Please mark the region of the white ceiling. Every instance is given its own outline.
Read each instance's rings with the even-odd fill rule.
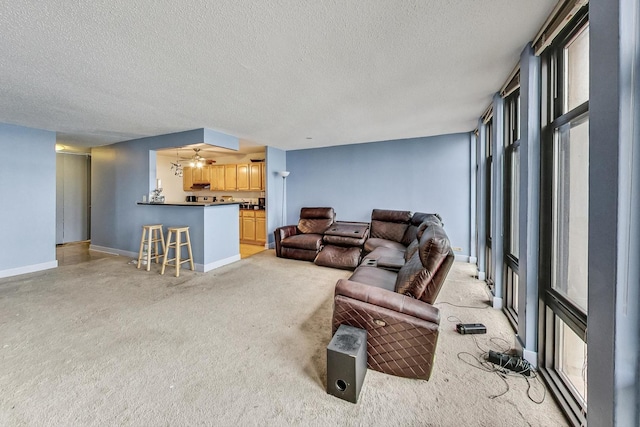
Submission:
[[[102,145],[129,139],[205,127],[240,137],[243,144],[269,145],[286,150],[452,133],[474,130],[477,120],[513,69],[525,44],[533,38],[558,0],[359,0],[266,0],[255,2],[232,0],[103,0],[70,2],[63,0],[3,0],[0,4],[0,122],[57,131],[59,143],[84,146]]]

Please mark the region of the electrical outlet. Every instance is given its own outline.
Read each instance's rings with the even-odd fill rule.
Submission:
[[[460,247],[452,247],[452,250],[455,252],[462,252],[462,248]]]

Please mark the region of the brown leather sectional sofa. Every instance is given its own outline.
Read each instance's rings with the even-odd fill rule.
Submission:
[[[433,304],[455,259],[450,243],[439,218],[435,215],[397,211],[386,211],[374,210],[372,215],[371,236],[365,244],[365,250],[371,250],[349,279],[341,279],[336,283],[332,324],[334,334],[341,323],[368,330],[368,363],[370,368],[393,375],[427,380],[431,375],[438,335],[439,311]]]
[[[455,258],[441,220],[437,214],[415,213],[408,211],[384,210],[375,209],[372,213],[369,234],[363,245],[365,255],[349,279],[341,279],[336,283],[332,327],[334,334],[341,323],[367,330],[368,367],[389,374],[410,378],[429,379],[433,365],[439,325],[439,310],[433,305]],[[277,256],[313,261],[322,248],[322,235],[333,223],[335,216],[332,208],[304,208],[298,226],[281,227],[275,231]],[[315,236],[299,237],[300,242],[294,242],[297,235],[311,234]]]

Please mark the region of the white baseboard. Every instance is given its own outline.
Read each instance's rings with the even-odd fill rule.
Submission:
[[[533,368],[537,369],[537,352],[532,351],[524,349],[523,348],[522,356],[524,359],[528,361]]]
[[[238,254],[233,256],[207,264],[194,263],[195,270],[201,272],[206,272],[240,260],[241,258],[240,254]],[[138,253],[129,251],[95,245],[90,245],[90,250],[94,250],[100,252],[129,257],[134,259],[138,259]]]
[[[494,309],[502,309],[503,307],[503,300],[502,298],[493,296],[492,305]]]
[[[10,277],[30,273],[56,268],[58,267],[58,260],[53,261],[25,266],[9,269],[4,270],[0,270],[0,278]]]
[[[207,272],[212,270],[223,266],[240,260],[241,258],[240,254],[238,254],[233,256],[207,264],[195,264],[196,271]]]
[[[466,255],[463,255],[455,254],[455,261],[466,262],[464,263],[469,263],[470,261],[469,262],[470,257]]]
[[[127,251],[118,249],[100,246],[91,244],[89,248],[90,250],[94,250],[98,252],[108,253],[108,254],[124,256],[133,258],[138,260],[138,253],[136,252]]]
[[[483,281],[487,280],[486,279],[486,273],[482,271],[478,271],[478,280]]]
[[[477,257],[470,256],[468,262],[473,264],[477,264]]]
[[[515,344],[518,355],[524,359],[528,361],[533,368],[537,369],[537,352],[531,351],[525,348],[520,336],[517,333],[515,336]]]

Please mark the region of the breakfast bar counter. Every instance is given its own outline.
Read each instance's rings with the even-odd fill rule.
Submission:
[[[203,202],[153,203],[137,202],[140,214],[136,219],[143,222],[140,226],[135,228],[135,234],[138,240],[142,224],[162,224],[166,234],[167,227],[178,226],[188,226],[196,271],[206,272],[230,263],[240,260],[239,240],[239,202]]]

